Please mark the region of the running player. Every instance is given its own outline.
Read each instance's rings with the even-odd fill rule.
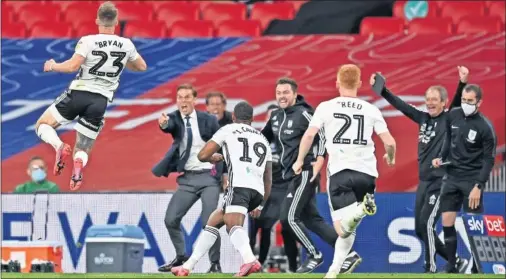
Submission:
[[[294,173],[301,173],[305,157],[312,145],[315,137],[322,128],[326,141],[325,146],[329,156],[328,166],[329,178],[328,188],[329,202],[334,227],[339,236],[335,244],[334,259],[325,278],[335,278],[339,271],[354,242],[356,228],[366,215],[373,215],[377,212],[374,199],[375,185],[375,180],[378,176],[376,159],[374,154],[375,148],[372,138],[373,131],[379,136],[385,145],[386,153],[384,157],[390,167],[395,164],[395,156],[396,146],[395,141],[389,132],[385,121],[380,111],[376,106],[357,98],[357,92],[361,85],[361,71],[356,65],[344,65],[338,70],[336,85],[340,96],[320,104],[317,108],[306,132],[301,141],[297,160],[293,166]]]
[[[44,63],[44,72],[72,73],[78,71],[77,75],[68,88],[42,115],[37,121],[35,126],[36,134],[45,142],[53,146],[56,152],[56,157],[53,174],[60,175],[65,165],[65,160],[72,152],[71,146],[62,142],[55,129],[61,125],[67,124],[77,118],[78,120],[75,128],[77,135],[74,151],[74,166],[70,184],[70,190],[77,190],[81,185],[83,177],[83,169],[87,164],[90,151],[104,123],[104,115],[108,101],[112,102],[114,94],[118,87],[121,73],[125,67],[133,71],[144,71],[148,68],[143,58],[138,54],[132,40],[115,35],[115,28],[118,23],[118,11],[112,2],[105,2],[98,8],[96,23],[98,27],[99,34],[85,36],[80,39],[76,46],[74,55],[65,62],[56,63],[52,58]]]
[[[254,218],[259,216],[264,203],[268,198],[271,190],[272,180],[272,155],[268,141],[260,132],[251,126],[253,115],[253,109],[247,102],[240,102],[234,107],[233,123],[225,126],[218,130],[211,140],[207,142],[198,155],[199,161],[215,163],[223,160],[223,155],[216,153],[222,148],[228,169],[229,181],[224,197],[223,207],[213,212],[197,241],[191,257],[181,266],[171,268],[172,273],[177,276],[188,276],[201,257],[210,249],[216,240],[221,227],[225,225],[233,245],[240,253],[244,262],[236,276],[245,276],[261,270],[261,265],[256,258],[249,244],[248,232],[243,228],[245,217],[249,211]]]

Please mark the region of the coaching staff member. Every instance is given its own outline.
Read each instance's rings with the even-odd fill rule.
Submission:
[[[227,102],[225,94],[221,92],[211,92],[206,95],[206,101],[205,99],[206,107],[208,113],[213,114],[217,117],[220,127],[222,127],[228,124],[233,124],[232,114],[226,110],[226,106]]]
[[[464,88],[461,99],[462,103],[460,108],[456,108],[449,112],[446,128],[446,138],[439,157],[433,160],[432,164],[436,169],[448,162],[441,192],[441,205],[444,239],[448,257],[448,263],[445,269],[445,273],[457,273],[456,261],[457,239],[456,231],[454,226],[457,214],[463,205],[465,213],[483,213],[483,191],[494,164],[496,145],[496,137],[494,129],[490,121],[478,110],[482,103],[482,90],[478,85],[470,84]]]
[[[257,232],[261,229],[260,237],[259,262],[264,266],[266,260],[268,255],[271,244],[271,232],[275,224],[279,219],[281,206],[287,194],[288,186],[291,180],[283,180],[282,175],[283,168],[280,163],[280,154],[276,148],[275,144],[271,142],[272,158],[272,187],[270,195],[258,218],[251,218],[250,235],[249,234],[251,250],[255,249]],[[285,253],[288,259],[288,267],[291,272],[295,272],[297,268],[297,264],[298,248],[293,234],[289,228],[283,227],[282,232]],[[270,105],[267,110],[266,120],[269,121],[271,113],[280,107],[274,105]]]
[[[270,118],[262,132],[269,142],[276,144],[276,149],[280,154],[280,163],[282,167],[282,178],[290,181],[287,194],[280,211],[280,221],[284,227],[289,227],[297,239],[309,253],[307,260],[297,269],[296,273],[307,273],[311,272],[323,263],[322,253],[315,247],[309,235],[309,229],[318,235],[326,242],[333,247],[337,238],[337,234],[333,228],[323,220],[316,207],[315,194],[317,184],[315,180],[324,162],[325,147],[323,138],[315,136],[315,143],[318,147],[315,155],[311,148],[304,160],[301,174],[296,176],[291,167],[297,159],[300,142],[312,118],[313,108],[305,101],[303,96],[297,93],[298,86],[295,80],[288,78],[280,78],[276,84],[276,99],[280,108],[272,112]]]
[[[177,178],[178,188],[170,200],[165,217],[165,223],[176,252],[176,258],[169,263],[160,267],[159,272],[170,272],[171,268],[182,265],[188,258],[185,254],[185,244],[183,234],[181,230],[181,221],[188,211],[199,198],[202,202],[201,220],[203,225],[207,224],[209,216],[217,207],[221,188],[220,183],[221,179],[212,164],[200,162],[196,156],[208,140],[210,140],[219,127],[218,121],[216,117],[205,112],[196,111],[194,107],[197,95],[197,91],[190,84],[183,84],[177,87],[177,101],[178,110],[168,114],[162,114],[158,120],[159,127],[163,132],[171,134],[174,140],[173,144],[162,160],[152,170],[153,174],[158,177],[163,176],[167,177],[171,172],[183,173]],[[220,261],[220,243],[218,239],[208,254],[211,261],[211,269],[207,272],[221,272]]]
[[[425,256],[424,268],[426,273],[434,273],[437,271],[436,262],[436,253],[448,261],[445,246],[437,235],[435,230],[435,226],[440,216],[440,193],[444,171],[443,169],[432,168],[432,159],[437,156],[442,148],[444,140],[446,137],[446,123],[449,112],[444,110],[448,100],[448,94],[446,89],[441,86],[430,86],[425,93],[425,103],[427,108],[427,112],[421,111],[405,102],[400,98],[394,95],[391,91],[384,87],[381,94],[391,105],[400,111],[410,119],[419,125],[418,142],[419,182],[416,194],[415,205],[415,230],[417,235],[424,244]],[[458,69],[460,79],[456,93],[453,100],[450,105],[450,110],[461,105],[461,99],[462,91],[467,83],[469,71],[466,67],[459,66]],[[466,266],[466,260],[462,260],[457,257],[457,263],[461,272]],[[373,74],[370,81],[370,85],[374,85],[376,74]]]

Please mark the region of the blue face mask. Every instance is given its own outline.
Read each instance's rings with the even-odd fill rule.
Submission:
[[[39,168],[39,169],[32,170],[31,175],[32,180],[35,182],[41,182],[45,180],[46,176],[46,172],[43,170]]]

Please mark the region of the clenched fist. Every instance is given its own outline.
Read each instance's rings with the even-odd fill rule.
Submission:
[[[48,72],[52,71],[52,66],[56,63],[54,59],[49,59],[51,60],[47,60],[44,64],[44,72]]]
[[[467,83],[468,80],[469,70],[467,67],[463,66],[458,66],[457,69],[458,67],[460,81],[463,83]]]

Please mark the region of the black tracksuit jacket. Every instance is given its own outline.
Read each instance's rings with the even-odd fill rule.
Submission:
[[[279,109],[272,111],[270,118],[262,132],[269,142],[276,144],[276,148],[280,158],[280,163],[282,167],[282,177],[284,181],[295,176],[292,166],[297,159],[300,144],[302,137],[309,126],[314,111],[312,107],[306,103],[302,95],[297,95],[296,104],[285,109]],[[318,135],[315,138],[314,145],[317,145],[317,154],[314,154],[312,147],[304,160],[303,170],[312,169],[311,162],[315,161],[317,156],[324,156],[325,152],[324,139]]]
[[[461,180],[469,180],[484,187],[489,178],[491,172],[494,165],[497,141],[494,129],[491,123],[482,113],[478,112],[466,117],[461,108],[455,108],[448,113],[447,130],[445,141],[439,157],[444,161],[449,161],[450,163],[446,168],[446,173],[454,179]]]
[[[391,93],[387,88],[383,88],[382,95],[390,104],[419,125],[418,148],[419,179],[422,181],[430,181],[444,176],[445,172],[444,168],[432,168],[432,160],[438,157],[446,137],[446,122],[450,111],[444,111],[439,115],[435,117],[431,117],[429,113],[421,111],[410,105],[405,102],[400,98]],[[450,106],[450,110],[460,106],[462,91],[467,83],[459,82],[455,95]]]

